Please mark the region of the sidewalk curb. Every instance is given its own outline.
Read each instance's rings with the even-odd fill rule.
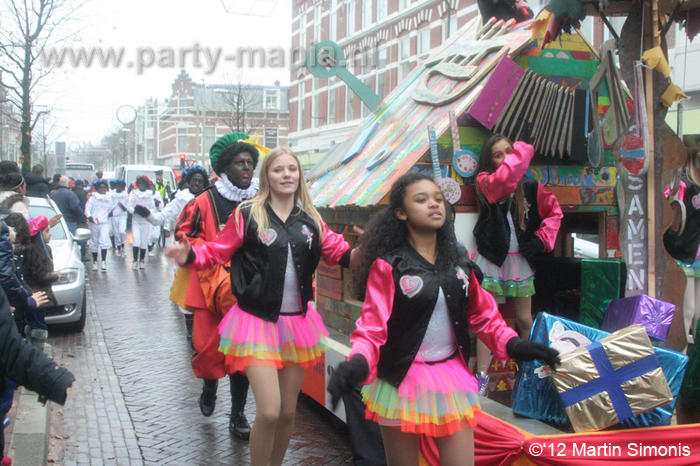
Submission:
[[[36,401],[39,395],[22,387],[17,393],[15,399],[13,428],[9,443],[8,455],[13,461],[13,466],[33,466],[47,464],[48,455],[50,424],[50,413],[51,403],[47,402],[44,406]],[[44,351],[49,357],[53,357],[53,349],[49,344],[45,344]]]

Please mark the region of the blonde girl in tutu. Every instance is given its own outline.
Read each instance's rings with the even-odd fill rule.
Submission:
[[[238,301],[220,323],[221,351],[227,354],[227,362],[234,371],[246,371],[256,402],[256,415],[250,437],[251,465],[256,466],[281,465],[292,434],[297,400],[304,379],[305,369],[317,362],[325,350],[326,329],[313,304],[312,277],[320,258],[329,264],[349,265],[351,248],[341,235],[331,231],[321,218],[313,205],[298,159],[288,148],[276,148],[266,155],[261,166],[259,191],[256,197],[238,207],[216,239],[199,247],[192,248],[187,240],[172,246],[165,253],[179,265],[199,269],[231,261],[231,284]]]
[[[434,436],[442,465],[473,465],[473,429],[479,409],[476,380],[465,364],[469,357],[469,329],[485,341],[500,358],[511,356],[522,360],[542,359],[551,364],[558,363],[557,352],[537,343],[522,340],[504,322],[491,295],[480,286],[482,274],[455,239],[453,223],[446,216],[445,202],[440,189],[430,177],[413,172],[399,178],[392,187],[389,207],[374,218],[362,237],[362,258],[356,276],[357,292],[365,295],[362,314],[351,337],[352,348],[347,361],[340,364],[334,372],[328,387],[335,406],[343,393],[361,383],[367,418],[379,423],[389,465],[412,466],[419,464],[419,443],[421,435]]]
[[[542,184],[524,176],[534,155],[534,150],[531,145],[520,141],[514,144],[503,135],[493,134],[484,142],[477,168],[477,180],[476,187],[479,215],[474,231],[477,253],[474,260],[484,274],[483,287],[496,297],[504,297],[514,302],[516,322],[522,339],[527,339],[533,324],[530,298],[535,294],[534,273],[531,262],[539,253],[553,250],[563,214],[555,196],[545,190]],[[485,344],[477,340],[477,378],[481,395],[487,396],[489,379],[487,373],[491,360],[491,354]]]

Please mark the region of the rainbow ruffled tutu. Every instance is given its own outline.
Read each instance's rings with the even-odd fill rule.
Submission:
[[[503,264],[500,268],[485,258],[477,252],[475,256],[474,261],[480,268],[484,275],[482,287],[495,296],[512,297],[529,297],[534,296],[535,292],[534,281],[534,272],[525,258],[520,252],[508,253]]]
[[[457,354],[448,360],[434,364],[428,364],[418,355],[398,389],[380,378],[362,388],[362,395],[366,408],[366,417],[384,426],[400,427],[403,432],[439,437],[450,435],[467,427],[476,425],[475,415],[480,409],[478,401],[478,386],[476,380],[466,366],[461,355]]]
[[[306,315],[287,315],[281,314],[277,322],[268,322],[244,311],[236,303],[219,324],[220,343],[219,351],[226,355],[227,366],[233,371],[244,371],[246,366],[267,366],[279,368],[291,365],[296,365],[304,368],[314,365],[325,351],[328,333],[321,318],[312,303],[309,303]]]

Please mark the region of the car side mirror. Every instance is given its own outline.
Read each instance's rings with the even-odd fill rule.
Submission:
[[[90,230],[85,228],[78,228],[73,236],[74,240],[79,242],[82,241],[86,241],[90,239],[92,235]]]

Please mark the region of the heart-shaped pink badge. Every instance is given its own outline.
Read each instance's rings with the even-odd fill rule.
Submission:
[[[271,245],[276,239],[277,238],[277,234],[275,230],[273,229],[265,229],[259,233],[259,237],[262,242],[267,246]]]
[[[423,286],[423,280],[418,276],[410,276],[406,275],[401,277],[400,282],[400,286],[403,293],[405,295],[409,298],[412,298],[418,294],[421,290]]]

